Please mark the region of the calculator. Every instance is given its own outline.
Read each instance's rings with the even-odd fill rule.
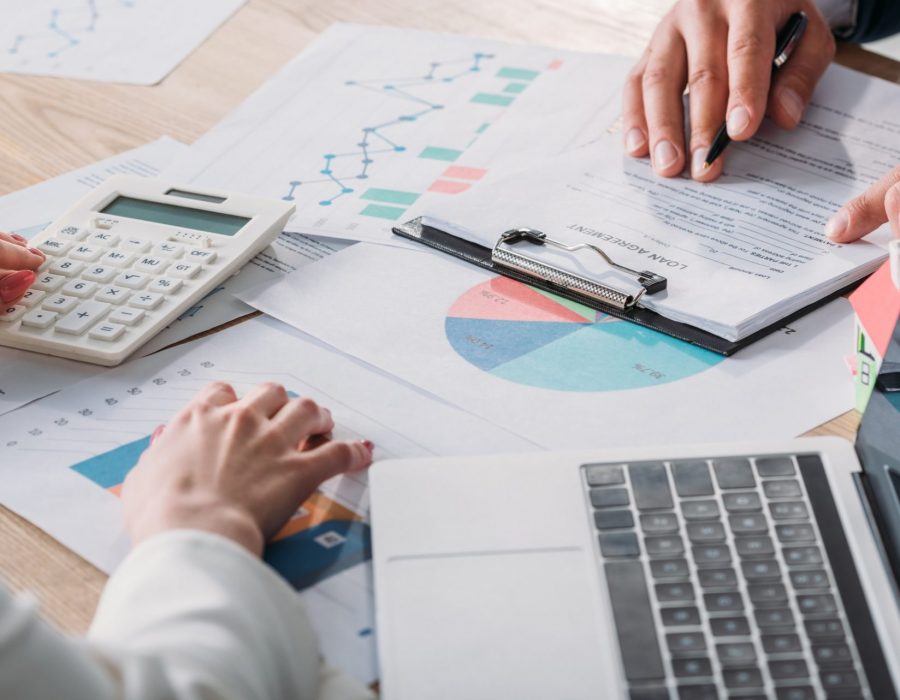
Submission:
[[[20,301],[0,310],[0,345],[108,366],[117,365],[231,276],[277,237],[296,208],[288,202],[190,187],[174,187],[163,179],[118,175],[106,180],[28,243],[46,254],[47,259],[38,271],[36,281]]]

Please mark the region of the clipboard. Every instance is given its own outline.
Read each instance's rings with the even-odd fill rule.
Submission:
[[[498,275],[502,275],[623,320],[629,321],[725,356],[729,356],[854,288],[856,283],[830,294],[754,333],[736,341],[730,341],[699,328],[669,319],[641,305],[641,297],[665,290],[669,284],[667,278],[651,272],[634,270],[616,263],[598,246],[587,244],[569,245],[535,229],[523,228],[512,229],[501,234],[493,248],[467,240],[424,221],[421,216],[392,228],[394,234],[443,252]],[[548,265],[524,251],[528,245],[553,247],[571,253],[587,248],[601,256],[610,267],[632,277],[642,289],[634,291],[622,290],[570,271]]]

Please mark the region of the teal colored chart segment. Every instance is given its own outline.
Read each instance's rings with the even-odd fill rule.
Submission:
[[[722,356],[647,328],[618,319],[505,278],[496,278],[471,289],[460,297],[449,310],[445,323],[446,337],[455,352],[473,366],[496,377],[522,385],[567,392],[608,392],[641,389],[684,380],[707,370],[722,360]]]

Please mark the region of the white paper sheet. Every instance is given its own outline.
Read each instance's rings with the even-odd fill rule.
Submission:
[[[243,299],[257,308],[379,368],[551,449],[601,446],[624,446],[794,437],[853,407],[853,388],[842,359],[852,347],[853,314],[847,300],[838,300],[728,358],[545,294],[451,258],[362,243]]]
[[[135,361],[0,418],[0,501],[108,573],[129,550],[116,489],[145,446],[147,437],[158,425],[163,424],[200,388],[214,379],[231,382],[240,394],[263,380],[281,381],[289,391],[313,398],[334,411],[337,439],[363,437],[376,442],[376,458],[528,451],[534,444],[302,338],[297,332],[270,319],[254,319],[215,336]],[[299,589],[318,632],[325,658],[367,683],[377,676],[374,652],[372,581],[369,559],[362,550],[368,512],[366,477],[360,474],[333,478],[294,520],[294,529],[327,538],[322,547],[344,539],[339,558],[324,566],[315,563],[322,550],[291,549],[302,545],[289,538],[281,540],[283,562],[314,568],[304,573],[276,565]],[[324,532],[315,531],[304,517],[327,521]],[[270,546],[267,556],[271,562],[279,554]],[[319,579],[312,585],[297,584],[302,579]]]
[[[295,201],[299,209],[286,230],[312,234],[403,245],[389,230],[395,221],[409,217],[428,199],[453,199],[457,193],[476,188],[490,170],[539,162],[583,141],[579,140],[613,121],[619,109],[619,90],[632,59],[502,43],[465,36],[356,25],[335,25],[192,147],[191,152],[170,171],[177,179]]]
[[[798,129],[787,132],[767,123],[754,139],[728,147],[724,175],[714,183],[702,184],[687,178],[666,179],[655,176],[648,161],[625,157],[619,139],[611,139],[462,195],[454,207],[430,201],[426,214],[472,234],[464,236],[493,247],[500,232],[516,226],[531,226],[567,243],[589,243],[602,247],[618,264],[667,276],[668,292],[643,297],[643,305],[670,318],[703,328],[729,340],[741,339],[875,270],[886,256],[883,249],[867,241],[842,246],[825,239],[824,224],[835,211],[900,162],[900,131],[895,117],[900,87],[835,65],[826,72]],[[524,245],[521,252],[546,258],[554,265],[577,270],[568,253],[548,255]],[[609,267],[591,253],[581,253],[577,261],[593,275]],[[889,235],[886,225],[873,237],[877,240]]]
[[[4,0],[0,4],[0,71],[92,80],[152,85],[160,81],[243,4],[246,0],[30,0],[23,2]]]
[[[76,201],[107,178],[116,174],[156,176],[180,153],[187,150],[187,146],[167,136],[158,140],[0,198],[0,230],[18,232],[27,238],[38,233]],[[0,347],[0,415],[103,370],[100,366]],[[232,304],[244,314],[249,313],[249,307],[236,300]],[[176,342],[179,338],[173,334],[167,343]]]

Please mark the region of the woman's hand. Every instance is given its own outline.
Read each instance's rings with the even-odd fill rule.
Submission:
[[[135,544],[165,530],[187,528],[204,530],[227,536],[259,556],[265,544],[322,482],[340,473],[365,469],[371,462],[373,445],[368,442],[331,442],[326,439],[335,426],[329,411],[309,399],[290,399],[282,385],[261,384],[238,401],[233,388],[223,382],[207,386],[160,431],[124,482],[122,494],[126,525]]]
[[[866,192],[847,203],[831,217],[826,227],[826,235],[835,242],[844,243],[852,242],[873,231],[884,223],[889,222],[895,236],[900,237],[900,165],[866,190]]]
[[[724,155],[708,168],[702,166],[718,128],[726,121],[729,136],[736,141],[747,140],[757,131],[766,112],[782,128],[796,127],[817,83],[834,56],[835,43],[826,22],[812,0],[679,0],[658,26],[644,54],[631,73],[624,90],[623,130],[626,153],[637,158],[650,154],[656,174],[669,177],[682,173],[688,153],[693,178],[707,182],[721,175]],[[788,62],[779,69],[771,83],[776,34],[794,12],[804,11],[809,18],[808,27]],[[685,145],[684,87],[689,89],[690,139]]]
[[[0,303],[7,307],[12,305],[21,298],[33,283],[36,278],[35,272],[45,260],[46,256],[39,250],[28,247],[26,239],[16,234],[9,234],[0,232]]]

